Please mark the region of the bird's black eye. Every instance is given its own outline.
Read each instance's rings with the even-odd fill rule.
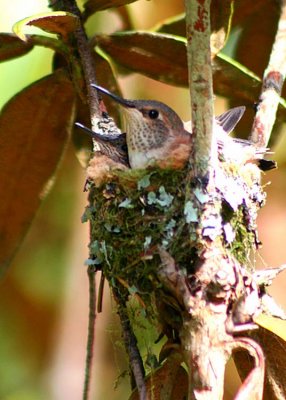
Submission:
[[[159,115],[159,112],[155,109],[151,109],[148,113],[148,115],[150,118],[151,119],[157,119]]]

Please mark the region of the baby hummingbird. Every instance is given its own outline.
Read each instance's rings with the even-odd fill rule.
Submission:
[[[99,91],[108,95],[122,106],[123,116],[123,131],[126,132],[126,137],[129,161],[131,168],[145,168],[151,165],[155,164],[163,168],[182,168],[185,164],[189,157],[191,149],[191,134],[185,130],[183,122],[173,109],[158,101],[144,100],[127,100],[120,97],[97,85],[91,85]]]
[[[132,169],[143,169],[151,165],[157,165],[162,168],[170,168],[179,169],[184,167],[189,159],[192,147],[191,123],[184,123],[174,110],[162,102],[151,100],[128,100],[112,93],[100,86],[92,84],[98,91],[107,95],[117,102],[121,106],[123,113],[123,130],[126,134],[129,163]],[[229,153],[233,153],[236,162],[238,153],[241,158],[241,164],[259,158],[267,149],[257,149],[251,141],[239,139],[233,139],[228,135],[234,128],[241,118],[246,108],[242,106],[231,109],[215,118],[213,126],[218,146],[218,151],[229,160]]]

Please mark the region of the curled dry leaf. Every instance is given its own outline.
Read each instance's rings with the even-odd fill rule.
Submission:
[[[260,344],[263,350],[266,362],[266,369],[264,387],[264,399],[271,400],[284,400],[286,396],[286,378],[285,374],[286,356],[286,342],[280,337],[271,331],[260,326],[258,330],[247,333],[244,335],[253,339]],[[234,359],[239,373],[242,379],[244,380],[252,366],[252,362],[247,353],[243,352],[234,353]]]
[[[16,35],[23,41],[27,41],[27,38],[23,30],[26,26],[33,26],[41,29],[47,32],[60,35],[65,39],[69,33],[74,31],[77,27],[79,22],[77,16],[67,12],[59,11],[57,12],[43,13],[32,16],[24,19],[18,22],[13,26],[13,30]]]
[[[0,61],[5,61],[24,55],[30,51],[33,47],[33,45],[32,44],[23,42],[23,41],[13,34],[7,33],[0,33]]]
[[[188,375],[185,369],[180,365],[181,361],[176,355],[172,354],[166,361],[163,365],[158,368],[153,372],[146,377],[145,382],[146,380],[147,391],[150,399],[157,400],[163,399],[176,400],[183,400],[187,398],[188,388]],[[139,395],[136,389],[132,394],[129,400],[139,400]]]
[[[10,100],[3,108],[0,117],[0,194],[1,198],[0,209],[0,273],[4,272],[21,242],[45,194],[47,185],[53,175],[63,153],[71,128],[74,106],[74,95],[73,86],[62,71],[58,71],[26,88]]]

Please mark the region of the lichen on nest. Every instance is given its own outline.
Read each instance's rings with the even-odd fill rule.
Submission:
[[[144,299],[150,296],[154,290],[160,287],[156,274],[160,260],[158,253],[158,246],[163,246],[175,260],[178,266],[188,277],[192,274],[201,246],[208,240],[219,240],[226,252],[231,252],[242,264],[247,262],[248,254],[256,243],[256,211],[263,205],[265,196],[260,184],[260,174],[257,167],[251,163],[240,167],[221,161],[215,177],[216,187],[215,202],[213,206],[216,211],[211,221],[200,221],[200,214],[208,202],[208,193],[198,195],[197,180],[187,184],[188,171],[162,169],[113,171],[112,176],[98,187],[91,183],[90,204],[86,209],[83,220],[91,223],[90,263],[96,264],[104,273],[111,285],[122,285],[136,292]],[[215,232],[215,237],[210,238],[210,231]],[[214,224],[215,229],[211,231],[209,224]]]

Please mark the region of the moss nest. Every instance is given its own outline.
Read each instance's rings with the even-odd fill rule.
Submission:
[[[151,170],[138,170],[114,171],[112,178],[99,187],[91,184],[90,195],[90,205],[86,209],[83,220],[91,223],[90,263],[97,265],[104,273],[111,285],[118,286],[118,282],[130,291],[138,292],[143,299],[160,286],[156,273],[160,260],[157,250],[158,245],[163,246],[175,260],[177,265],[188,275],[192,274],[199,252],[204,240],[221,240],[226,251],[230,251],[240,262],[245,263],[256,241],[256,213],[263,203],[265,196],[261,188],[256,165],[239,167],[221,162],[216,175],[216,204],[211,204],[216,211],[210,220],[201,222],[200,214],[205,208],[209,197],[197,189],[198,182],[187,183],[187,170],[166,170],[155,168]],[[215,239],[210,235],[210,231],[215,232]],[[214,230],[210,230],[210,224],[214,224]]]

